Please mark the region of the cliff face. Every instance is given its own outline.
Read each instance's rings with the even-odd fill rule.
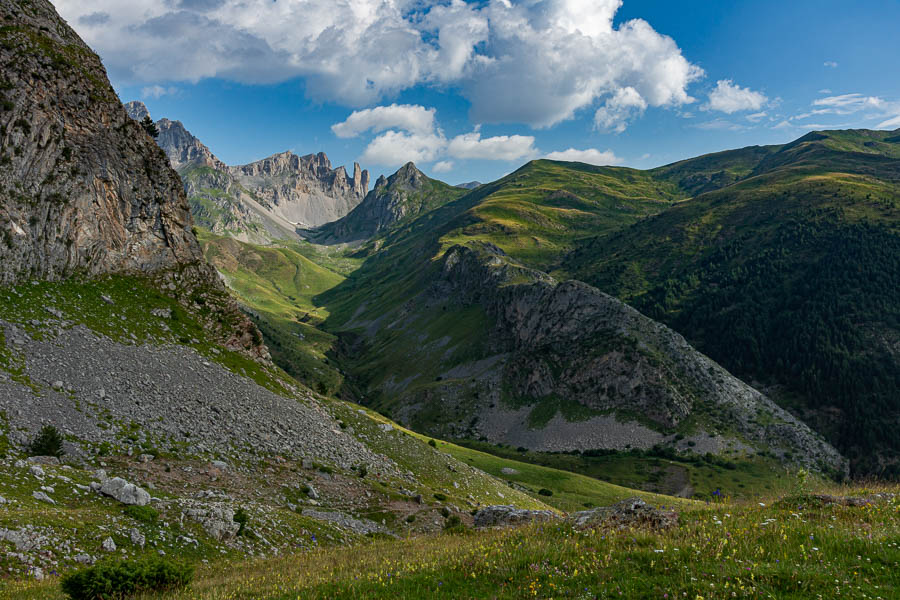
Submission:
[[[80,270],[92,274],[114,271],[153,271],[201,260],[200,249],[190,229],[189,209],[177,176],[170,168],[165,155],[126,113],[108,82],[101,62],[56,13],[48,1],[1,0],[0,9],[4,26],[0,32],[0,53],[2,100],[0,135],[3,150],[0,159],[0,189],[4,199],[0,208],[0,284],[8,284],[24,277],[59,278]]]
[[[348,213],[360,203],[365,196],[369,186],[369,174],[355,163],[353,176],[349,177],[343,166],[333,169],[328,157],[323,153],[298,156],[290,152],[284,152],[247,165],[232,167],[228,170],[249,192],[271,206],[271,213],[301,228],[313,227],[336,220]]]
[[[274,239],[296,238],[296,228],[315,227],[341,218],[360,203],[368,191],[369,173],[355,163],[352,178],[342,166],[334,169],[325,153],[299,156],[287,151],[246,165],[230,167],[218,158],[180,122],[163,118],[155,122],[160,132],[157,142],[182,178],[194,217],[198,224],[219,234],[226,234],[243,241],[266,243]],[[137,100],[124,105],[130,116],[138,122],[150,114],[146,106]]]
[[[209,307],[210,328],[229,346],[257,356],[268,356],[255,328],[238,310],[213,269],[204,260],[192,227],[188,202],[178,174],[172,169],[165,153],[126,112],[110,85],[100,60],[61,19],[47,0],[0,0],[0,114],[0,237],[0,285],[10,285],[26,279],[60,280],[73,274],[142,273],[158,278],[163,288],[189,306],[201,300]]]

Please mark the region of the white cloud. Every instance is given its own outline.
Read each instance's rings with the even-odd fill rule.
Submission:
[[[476,3],[459,0],[193,0],[52,0],[61,13],[100,54],[117,85],[152,84],[216,77],[251,84],[277,82],[300,77],[310,98],[353,106],[366,106],[418,85],[453,87],[469,100],[473,122],[519,122],[542,128],[573,117],[575,112],[607,99],[601,121],[614,130],[620,127],[615,117],[629,118],[643,110],[640,103],[616,104],[623,90],[633,90],[646,106],[675,107],[693,102],[686,88],[704,72],[684,58],[674,39],[656,32],[646,21],[636,19],[613,25],[622,0],[484,0]]]
[[[441,136],[433,134],[418,134],[393,131],[383,133],[370,142],[360,158],[362,163],[386,166],[397,166],[410,162],[426,163],[433,161],[439,157],[445,148],[446,140]]]
[[[881,98],[872,96],[866,96],[856,93],[852,93],[816,99],[812,102],[813,106],[822,107],[809,113],[812,114],[850,114],[868,109],[883,109],[887,103]]]
[[[875,127],[878,129],[893,129],[900,128],[900,114],[891,118],[880,123]]]
[[[345,121],[332,125],[331,129],[338,138],[348,138],[355,137],[366,131],[371,131],[377,133],[391,129],[399,129],[418,134],[426,134],[432,132],[435,128],[435,110],[416,105],[402,105],[392,104],[353,112]]]
[[[768,113],[764,111],[756,113],[746,115],[746,119],[754,123],[759,121],[768,116]]]
[[[598,128],[621,133],[626,129],[628,121],[641,114],[647,107],[647,103],[641,95],[632,87],[626,87],[619,90],[596,111],[594,120]]]
[[[601,151],[593,148],[581,150],[572,148],[562,151],[556,151],[548,153],[545,158],[552,160],[575,162],[580,162],[600,166],[615,165],[622,164],[622,159],[616,156],[612,150]]]
[[[432,170],[437,173],[444,173],[452,171],[454,167],[454,163],[451,161],[439,161],[433,165]]]
[[[454,158],[463,159],[506,160],[515,160],[533,156],[537,154],[534,144],[535,138],[531,136],[511,135],[496,136],[487,138],[481,138],[481,133],[475,132],[459,135],[450,140],[447,149],[447,153]]]
[[[769,99],[763,94],[748,88],[742,88],[731,80],[717,80],[717,87],[710,92],[708,101],[702,108],[706,110],[712,110],[732,114],[739,111],[752,110],[759,111]]]
[[[435,121],[435,109],[416,105],[391,105],[353,112],[346,120],[331,126],[336,136],[344,138],[358,137],[369,132],[378,134],[368,145],[360,158],[362,162],[386,166],[396,166],[410,162],[430,162],[441,159],[435,166],[435,170],[450,170],[454,164],[446,158],[510,161],[535,156],[539,153],[534,146],[534,136],[504,135],[483,138],[478,128],[472,132],[459,135],[448,140]]]
[[[178,88],[174,87],[164,87],[160,85],[151,85],[153,86],[144,87],[141,91],[141,96],[145,98],[152,98],[157,99],[166,95],[174,95],[178,93]]]
[[[830,68],[836,68],[838,67],[838,63],[834,61],[824,61],[823,66]]]

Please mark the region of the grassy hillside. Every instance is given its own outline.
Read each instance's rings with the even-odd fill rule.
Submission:
[[[479,202],[468,211],[469,222],[447,232],[441,240],[444,247],[475,240],[494,243],[518,261],[538,269],[551,270],[563,253],[574,247],[580,238],[612,231],[633,223],[646,216],[658,213],[687,196],[673,184],[655,179],[646,173],[632,169],[613,167],[598,167],[584,164],[540,160],[529,163],[494,185],[487,194],[480,194]]]
[[[682,511],[676,529],[660,533],[641,529],[577,531],[568,526],[540,526],[362,544],[349,548],[317,550],[305,554],[237,563],[225,561],[202,568],[191,590],[166,596],[173,600],[248,597],[269,600],[332,598],[409,599],[432,597],[516,599],[528,597],[549,598],[689,598],[693,599],[758,598],[894,598],[900,594],[900,506],[895,498],[884,498],[864,507],[826,505],[808,494],[779,499],[763,498],[761,503],[723,503]],[[2,593],[24,599],[62,599],[53,581],[42,584],[11,584]],[[873,490],[841,489],[843,493],[870,494]]]
[[[286,242],[267,246],[249,244],[200,230],[199,236],[206,259],[223,275],[228,286],[245,307],[261,331],[275,361],[294,377],[323,394],[335,393],[340,387],[343,378],[326,356],[333,348],[336,338],[317,326],[328,316],[327,310],[315,301],[315,297],[342,282],[345,277],[335,270],[351,270],[358,261],[317,250],[307,243]]]
[[[897,136],[886,132],[814,132],[787,146],[754,153],[763,158],[744,180],[702,195],[612,235],[596,237],[571,254],[564,263],[568,273],[616,295],[685,335],[693,344],[739,376],[771,385],[776,397],[799,412],[848,453],[862,472],[897,475],[900,450],[894,431],[900,420],[900,295],[900,156]]]

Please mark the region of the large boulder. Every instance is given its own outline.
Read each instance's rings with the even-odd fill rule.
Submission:
[[[640,498],[634,497],[622,501],[612,506],[577,512],[569,516],[568,520],[575,528],[582,529],[597,527],[617,528],[621,529],[635,527],[647,527],[658,530],[671,528],[678,524],[678,516],[675,511],[658,509],[648,504]]]
[[[234,510],[225,506],[210,506],[206,507],[188,508],[184,513],[187,517],[199,523],[210,536],[220,541],[226,540],[235,537],[240,529],[240,525],[234,521]]]
[[[505,527],[525,524],[535,522],[543,522],[555,520],[559,518],[557,514],[548,510],[533,510],[519,509],[510,505],[491,505],[478,510],[474,516],[474,524],[476,528],[493,527]]]
[[[115,477],[106,480],[102,483],[99,490],[101,494],[111,497],[124,504],[131,505],[145,506],[150,503],[150,494],[145,490],[119,477]]]

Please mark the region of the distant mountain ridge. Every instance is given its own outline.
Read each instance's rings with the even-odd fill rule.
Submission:
[[[465,194],[466,190],[429,178],[410,161],[388,178],[381,176],[376,182],[375,186],[357,206],[344,217],[322,227],[313,233],[313,239],[324,240],[359,241],[368,239],[375,235]]]
[[[279,153],[246,165],[229,166],[219,159],[179,121],[161,119],[155,122],[160,131],[157,141],[183,179],[194,216],[199,224],[217,233],[226,233],[238,239],[262,243],[277,239],[296,239],[296,229],[314,227],[338,219],[351,211],[367,194],[370,174],[355,163],[353,176],[349,176],[343,167],[333,168],[325,153],[298,156],[290,152]],[[131,118],[139,121],[150,114],[145,105],[137,100],[125,104]]]

